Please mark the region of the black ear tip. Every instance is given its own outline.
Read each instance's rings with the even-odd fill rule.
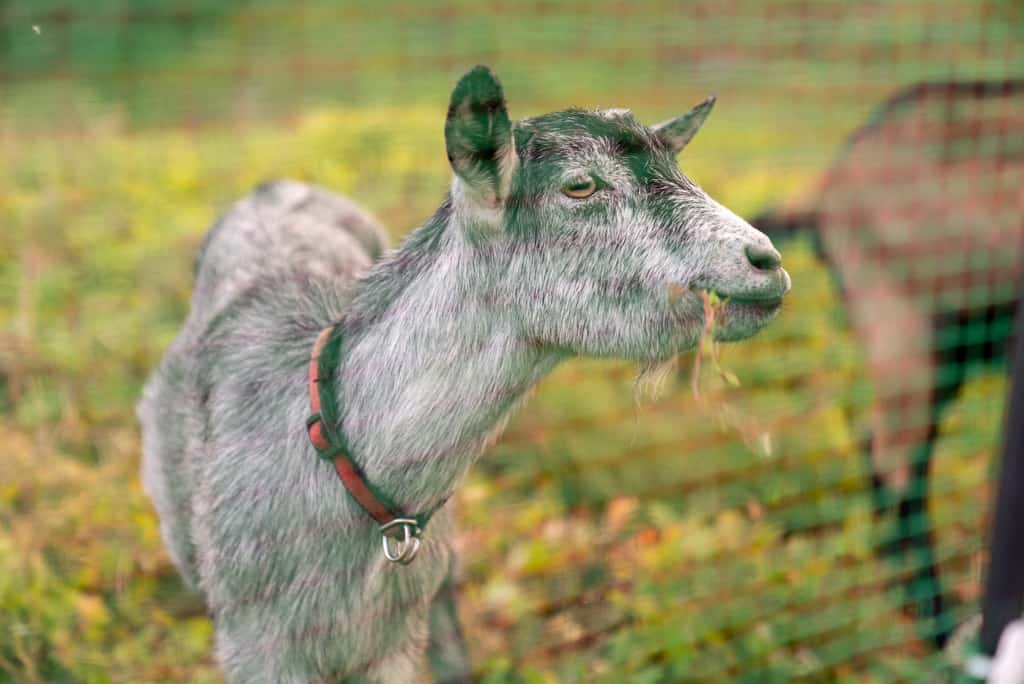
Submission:
[[[477,65],[461,77],[452,95],[452,104],[468,100],[480,102],[493,101],[499,102],[503,100],[503,92],[499,81],[492,71],[484,65]]]
[[[468,78],[471,77],[475,79],[484,79],[497,80],[491,69],[485,65],[477,65],[465,74],[464,78]]]

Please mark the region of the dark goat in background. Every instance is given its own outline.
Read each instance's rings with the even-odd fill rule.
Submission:
[[[813,200],[797,210],[769,211],[751,222],[775,240],[799,234],[808,236],[839,282],[854,331],[864,350],[876,397],[867,445],[876,506],[880,510],[897,509],[897,524],[888,551],[913,561],[913,572],[908,588],[925,636],[941,648],[952,629],[953,616],[945,614],[927,508],[929,468],[940,419],[975,363],[1003,363],[1016,300],[1024,222],[1024,80],[920,83],[903,90],[882,104],[868,123],[851,135],[838,159],[822,179]]]

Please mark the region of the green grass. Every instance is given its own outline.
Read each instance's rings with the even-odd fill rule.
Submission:
[[[3,66],[10,88],[0,105],[0,466],[0,682],[219,682],[211,657],[212,629],[201,605],[186,593],[164,554],[156,520],[138,484],[139,439],[132,411],[142,384],[187,313],[193,252],[218,211],[267,177],[290,176],[325,184],[366,204],[400,237],[438,205],[448,182],[441,121],[452,77],[472,62],[491,62],[503,78],[515,117],[568,105],[628,105],[649,122],[680,112],[713,89],[721,102],[681,162],[687,173],[744,216],[806,191],[877,99],[916,77],[1010,73],[1020,61],[1012,4],[994,3],[988,15],[956,1],[914,2],[857,11],[844,2],[783,2],[666,19],[670,6],[608,2],[542,6],[390,3],[378,9],[308,0],[294,13],[275,3],[186,3],[200,20],[187,38],[166,19],[169,1],[133,6],[162,19],[70,22],[65,36],[50,3],[0,3]],[[873,396],[831,278],[802,242],[784,249],[795,290],[779,320],[755,340],[724,350],[722,361],[744,384],[736,390],[706,374],[704,407],[690,396],[687,359],[662,398],[635,402],[634,368],[624,363],[575,361],[553,373],[459,494],[464,571],[460,608],[480,674],[488,682],[606,681],[881,682],[926,680],[938,663],[918,641],[897,586],[908,570],[878,560],[883,525],[873,524],[856,435]],[[960,599],[959,618],[975,609],[989,467],[1006,389],[1000,376],[973,379],[942,425],[931,502],[946,586]],[[121,16],[130,4],[111,0],[78,12],[83,17]]]

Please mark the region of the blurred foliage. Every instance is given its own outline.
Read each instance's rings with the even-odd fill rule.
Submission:
[[[1015,58],[1012,3],[990,2],[977,23],[968,3],[943,2],[930,24],[919,15],[934,3],[874,3],[858,14],[851,3],[774,1],[747,13],[764,21],[764,33],[695,2],[702,31],[681,20],[666,37],[664,2],[644,13],[623,2],[529,6],[530,20],[510,20],[515,4],[392,2],[378,9],[308,0],[292,10],[271,2],[98,2],[86,12],[64,2],[0,1],[0,50],[11,87],[0,106],[0,440],[0,682],[219,682],[211,654],[213,632],[202,605],[185,591],[164,554],[155,517],[138,483],[139,440],[132,410],[142,384],[188,311],[193,253],[216,212],[268,176],[312,180],[359,199],[402,235],[437,207],[447,182],[441,123],[451,77],[475,60],[496,64],[517,117],[568,104],[630,105],[647,121],[688,108],[712,84],[723,97],[713,117],[681,161],[685,170],[725,204],[746,215],[810,186],[845,133],[860,122],[872,102],[912,77],[996,73]],[[691,396],[688,358],[657,399],[642,397],[630,364],[579,360],[547,379],[495,449],[481,461],[460,493],[461,613],[484,682],[617,681],[870,682],[929,681],[937,662],[918,642],[897,587],[908,571],[877,558],[885,524],[875,524],[857,435],[872,394],[831,278],[802,242],[784,248],[795,289],[778,321],[755,340],[722,350],[721,363],[743,383],[731,388],[705,365],[700,402]],[[943,423],[930,502],[945,582],[961,601],[960,618],[976,601],[989,465],[1003,407],[1004,380],[994,373],[972,380]],[[908,45],[940,44],[959,30],[969,38],[948,63],[901,51]],[[767,78],[753,68],[761,50],[779,67]],[[339,46],[337,28],[348,20],[361,28]],[[860,53],[882,55],[877,63],[849,61]],[[202,21],[168,22],[171,10]],[[910,67],[886,70],[887,59]]]

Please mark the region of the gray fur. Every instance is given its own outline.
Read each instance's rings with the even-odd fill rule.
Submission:
[[[144,445],[142,480],[158,511],[170,555],[187,582],[204,596],[216,625],[218,658],[230,682],[414,681],[424,664],[429,627],[457,635],[450,606],[432,607],[451,566],[452,519],[447,505],[432,518],[415,562],[403,567],[385,561],[374,522],[346,493],[330,465],[318,459],[304,432],[308,408],[306,365],[315,336],[324,326],[340,321],[346,341],[336,391],[343,409],[339,424],[367,478],[408,513],[426,512],[446,499],[534,385],[562,361],[578,353],[659,362],[695,345],[704,327],[699,287],[733,297],[717,329],[721,339],[747,338],[770,320],[790,285],[785,271],[754,269],[743,253],[750,244],[771,251],[768,239],[713,200],[678,171],[671,148],[626,113],[563,112],[508,125],[501,87],[486,68],[466,74],[454,93],[445,132],[455,174],[449,199],[400,248],[373,262],[384,236],[364,211],[322,189],[289,182],[270,183],[234,205],[214,227],[200,254],[190,316],[147,385],[139,409]],[[605,186],[586,200],[566,197],[561,186],[585,174],[599,174]]]

